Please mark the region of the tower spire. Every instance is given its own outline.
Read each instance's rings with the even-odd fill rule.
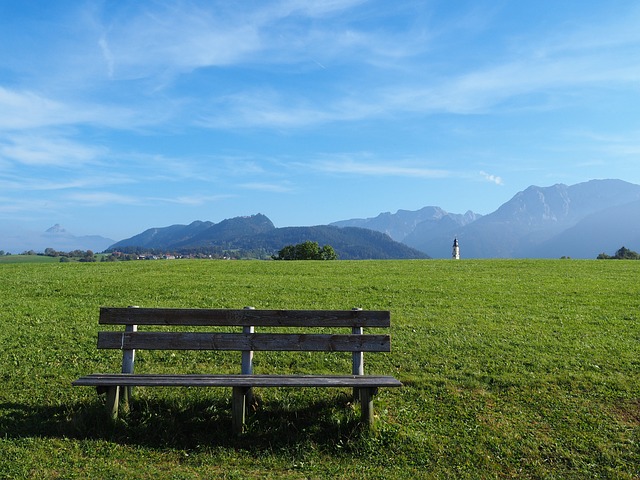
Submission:
[[[454,239],[452,251],[452,259],[459,260],[460,258],[460,251],[459,244],[456,236]]]

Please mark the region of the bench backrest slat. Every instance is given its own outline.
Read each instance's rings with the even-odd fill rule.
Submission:
[[[113,349],[202,350],[267,351],[303,351],[390,352],[390,335],[310,334],[284,334],[262,333],[245,334],[241,333],[174,332],[173,332],[98,332],[98,348]]]
[[[155,325],[178,326],[244,326],[267,327],[379,327],[386,328],[390,327],[390,311],[354,310],[274,310],[228,309],[177,309],[155,308],[124,308],[102,307],[100,311],[99,323],[114,325]]]

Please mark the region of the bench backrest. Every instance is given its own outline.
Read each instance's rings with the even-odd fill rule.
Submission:
[[[126,327],[125,331],[104,331],[98,333],[98,348],[127,350],[144,349],[170,350],[305,351],[390,352],[390,336],[386,334],[363,334],[363,328],[382,328],[390,326],[390,311],[346,310],[277,310],[233,309],[175,309],[153,308],[123,308],[101,307],[99,323],[105,325],[122,325]],[[305,328],[328,327],[351,327],[351,333],[340,334],[324,333],[261,333],[253,331],[254,327],[294,327]],[[137,327],[142,325],[181,327],[243,327],[241,332],[234,333],[167,331],[137,331]]]

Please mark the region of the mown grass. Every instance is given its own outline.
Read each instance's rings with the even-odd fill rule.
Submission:
[[[3,382],[0,404],[0,478],[356,478],[639,478],[640,466],[640,261],[512,260],[456,261],[270,262],[177,261],[80,264],[6,264],[0,266],[0,369]],[[138,389],[131,411],[114,425],[104,421],[102,400],[91,388],[73,388],[70,381],[90,372],[119,371],[120,354],[96,350],[97,316],[99,305],[161,307],[236,308],[251,305],[257,308],[387,309],[392,311],[392,353],[366,356],[366,372],[396,375],[406,386],[381,391],[376,400],[377,427],[369,434],[358,427],[358,407],[351,404],[347,392],[334,389],[260,389],[261,406],[249,420],[247,433],[238,439],[231,436],[230,393],[227,389]],[[138,353],[138,371],[238,371],[239,357],[235,354]],[[350,371],[348,354],[259,354],[255,358],[257,371]]]
[[[21,264],[26,263],[56,263],[60,262],[60,259],[54,257],[42,255],[0,255],[0,265],[7,264],[12,264],[17,263]]]

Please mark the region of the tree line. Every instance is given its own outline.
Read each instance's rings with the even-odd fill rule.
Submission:
[[[92,250],[88,250],[84,251],[79,249],[67,252],[62,251],[58,251],[52,248],[47,248],[43,251],[45,256],[55,257],[59,257],[61,262],[71,261],[73,259],[82,262],[96,262],[97,258]]]
[[[640,260],[640,254],[634,251],[630,250],[623,246],[615,252],[614,256],[607,255],[606,253],[600,253],[597,257],[597,259],[617,259],[636,260]]]

